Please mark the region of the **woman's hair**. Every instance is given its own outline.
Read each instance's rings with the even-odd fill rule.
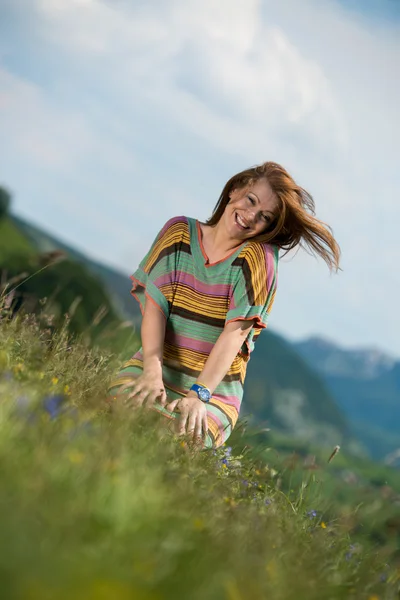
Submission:
[[[253,240],[273,244],[283,249],[287,252],[299,245],[310,252],[318,255],[323,258],[331,270],[339,270],[340,249],[333,235],[330,227],[315,217],[315,205],[312,197],[306,190],[299,186],[282,166],[273,162],[266,162],[258,166],[247,169],[235,175],[227,182],[213,211],[211,218],[206,221],[207,225],[213,226],[217,224],[222,216],[230,199],[230,193],[235,189],[240,189],[252,185],[258,180],[265,178],[268,182],[277,198],[279,205],[279,212],[277,217],[266,229],[262,234],[255,236]]]

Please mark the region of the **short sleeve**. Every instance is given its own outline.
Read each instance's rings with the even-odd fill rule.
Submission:
[[[176,269],[176,260],[177,252],[182,235],[182,226],[186,217],[174,217],[166,222],[156,237],[147,254],[140,263],[138,269],[130,276],[133,283],[131,293],[139,303],[143,315],[146,301],[154,302],[167,319],[169,315],[172,302]]]
[[[233,321],[254,319],[254,324],[247,339],[249,351],[253,348],[253,341],[258,335],[262,329],[267,327],[269,315],[274,301],[277,287],[278,248],[269,244],[255,243],[248,245],[243,255],[238,257],[234,284],[230,299],[229,309],[226,316],[225,324]]]

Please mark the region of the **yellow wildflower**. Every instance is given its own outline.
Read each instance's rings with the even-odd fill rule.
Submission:
[[[73,450],[68,455],[69,461],[75,464],[80,464],[83,460],[84,456],[81,452]]]
[[[369,596],[368,600],[380,600],[379,597],[380,596],[374,595],[370,596]]]
[[[277,573],[277,564],[275,560],[273,559],[267,563],[266,568],[267,573],[271,579],[276,579]]]
[[[327,526],[326,526],[325,522],[321,522],[321,528],[326,529]]]
[[[243,600],[243,597],[240,592],[235,581],[232,580],[230,581],[225,582],[226,598],[228,600]]]
[[[57,385],[58,381],[59,381],[57,377],[53,377],[52,379],[52,383],[53,385]]]
[[[64,393],[67,395],[71,395],[70,388],[68,384],[67,383],[64,387]]]
[[[195,518],[193,522],[194,528],[199,531],[203,530],[204,528],[204,524],[203,520],[199,518]]]
[[[224,500],[229,506],[234,507],[238,504],[231,498],[229,497],[224,497]]]

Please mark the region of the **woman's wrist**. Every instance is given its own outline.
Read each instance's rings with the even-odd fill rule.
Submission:
[[[143,372],[146,373],[162,377],[162,362],[159,357],[145,357],[144,355],[143,362]]]

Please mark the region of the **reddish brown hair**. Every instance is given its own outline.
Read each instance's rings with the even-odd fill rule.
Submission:
[[[273,162],[266,162],[258,166],[247,169],[235,175],[227,182],[213,211],[211,218],[206,221],[207,225],[213,226],[217,224],[222,216],[230,200],[229,195],[234,189],[241,189],[253,184],[260,179],[265,178],[271,187],[279,202],[279,212],[276,219],[267,228],[263,233],[251,239],[256,241],[267,242],[288,251],[298,246],[305,248],[306,250],[323,258],[331,270],[339,270],[340,249],[333,235],[330,227],[315,217],[315,206],[313,198],[306,190],[299,186],[282,166]]]

